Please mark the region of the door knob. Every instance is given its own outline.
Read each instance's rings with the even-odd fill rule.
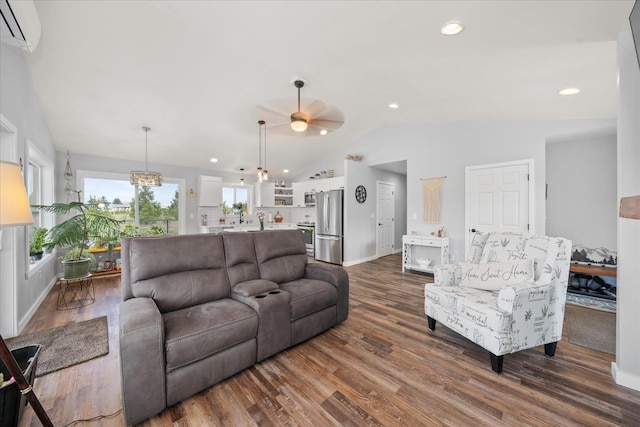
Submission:
[[[473,228],[469,230],[471,231],[470,232],[474,233],[479,231],[474,228]]]

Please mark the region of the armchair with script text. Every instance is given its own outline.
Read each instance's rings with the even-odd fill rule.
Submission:
[[[475,233],[466,263],[458,265],[436,265],[434,273],[434,284],[425,284],[425,312],[427,316],[429,329],[434,332],[437,321],[474,342],[490,352],[492,368],[497,374],[502,371],[503,355],[543,345],[547,356],[554,356],[557,343],[561,339],[572,242],[566,239],[521,233],[496,232],[492,233]]]

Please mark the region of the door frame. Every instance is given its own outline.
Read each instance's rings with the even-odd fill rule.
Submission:
[[[465,226],[464,230],[465,240],[465,256],[468,254],[470,242],[469,233],[470,228],[469,219],[469,189],[470,185],[469,178],[469,173],[473,171],[484,169],[493,169],[512,166],[527,165],[529,177],[528,184],[528,207],[529,233],[535,233],[536,226],[535,225],[535,162],[533,158],[520,160],[469,166],[465,167]]]
[[[392,190],[392,217],[391,238],[392,249],[391,254],[395,253],[395,188],[395,184],[391,182],[376,180],[376,223],[379,224],[379,185],[381,184],[390,185]],[[380,257],[379,250],[379,227],[376,225],[376,259]]]

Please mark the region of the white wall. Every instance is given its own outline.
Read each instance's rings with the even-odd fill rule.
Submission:
[[[612,373],[617,383],[640,391],[640,309],[640,225],[640,220],[618,218],[618,273],[616,345],[616,360],[612,365]],[[623,197],[640,195],[640,122],[640,70],[631,33],[622,33],[618,38],[618,197]]]
[[[415,231],[421,234],[428,234],[443,226],[451,242],[451,248],[456,260],[464,259],[464,239],[465,167],[469,166],[534,158],[536,179],[535,192],[535,215],[536,233],[545,234],[545,202],[544,198],[546,141],[550,138],[566,138],[572,135],[598,135],[615,133],[615,119],[593,120],[472,122],[384,126],[349,145],[349,152],[364,155],[363,161],[358,163],[349,162],[345,168],[350,192],[355,190],[352,174],[373,186],[375,180],[372,172],[364,170],[365,166],[407,160],[407,217],[406,232]],[[428,225],[423,222],[423,211],[421,178],[447,176],[443,185],[443,223],[439,225]],[[362,206],[356,211],[360,216],[347,219],[350,226],[357,227],[359,240],[349,241],[347,255],[352,259],[364,258],[372,253],[371,242],[367,235],[372,232],[369,216],[375,209]],[[344,158],[344,153],[334,153],[332,158],[319,159],[318,164],[335,164],[338,158]]]
[[[345,234],[344,239],[344,265],[351,265],[377,258],[377,220],[376,216],[377,200],[377,181],[393,183],[395,196],[394,209],[395,220],[394,229],[394,251],[401,250],[402,235],[406,233],[406,176],[371,167],[364,163],[344,160],[345,180],[344,207]],[[358,185],[364,185],[367,191],[367,197],[365,203],[358,203],[355,198],[355,190]]]
[[[546,182],[548,186],[546,206],[546,231],[548,235],[569,238],[574,245],[579,244],[592,248],[604,247],[612,251],[617,250],[617,150],[616,135],[551,143],[546,144]]]
[[[26,142],[28,138],[46,157],[53,161],[55,157],[55,149],[50,136],[49,130],[42,113],[39,100],[35,92],[26,63],[24,55],[30,55],[21,49],[2,43],[0,47],[0,111],[17,129],[18,153],[25,163],[28,161],[28,148]],[[49,258],[41,268],[28,279],[25,278],[27,268],[26,249],[23,227],[18,230],[17,265],[17,317],[19,330],[24,327],[55,279],[55,259]]]

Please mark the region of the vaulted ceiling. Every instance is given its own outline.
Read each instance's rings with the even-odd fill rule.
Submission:
[[[258,164],[258,119],[256,106],[278,98],[291,98],[294,113],[296,91],[291,82],[297,76],[307,81],[301,97],[321,100],[342,110],[346,121],[340,129],[326,136],[296,137],[267,130],[269,172],[277,178],[285,167],[294,175],[329,151],[346,152],[349,143],[386,124],[500,120],[607,118],[616,117],[616,38],[619,31],[629,31],[628,17],[634,1],[166,1],[51,1],[35,1],[43,32],[35,52],[24,53],[56,147],[60,150],[144,161],[144,126],[149,126],[149,162],[238,172],[242,166],[250,174]],[[439,28],[448,21],[460,21],[466,28],[458,36],[443,36]],[[558,96],[558,90],[570,86],[583,90],[576,96]],[[208,160],[213,156],[220,160],[213,166]],[[392,102],[400,104],[396,110],[387,107]]]

